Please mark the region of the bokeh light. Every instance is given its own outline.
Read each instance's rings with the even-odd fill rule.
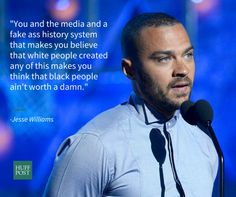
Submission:
[[[80,6],[78,1],[76,0],[49,0],[49,10],[52,17],[57,20],[64,21],[69,21],[75,18],[79,12],[80,10]]]
[[[12,147],[13,143],[13,136],[12,132],[10,128],[7,124],[2,121],[0,121],[0,158],[2,158],[6,156],[10,151]]]
[[[193,3],[195,3],[194,6],[197,11],[200,15],[204,15],[208,14],[212,11],[216,9],[219,4],[219,0],[192,0]]]

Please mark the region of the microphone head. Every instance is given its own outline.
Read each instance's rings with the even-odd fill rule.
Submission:
[[[206,126],[207,124],[212,122],[213,118],[213,110],[211,106],[207,101],[203,100],[199,100],[194,104],[193,102],[189,101],[187,101],[183,102],[180,108],[180,111],[185,121],[192,125],[197,125],[201,124]]]
[[[196,125],[197,123],[194,111],[194,103],[189,100],[186,101],[182,103],[180,108],[180,112],[185,121],[192,125]]]
[[[213,120],[213,110],[211,106],[207,101],[203,100],[199,100],[195,103],[194,107],[195,109],[195,114],[196,118],[198,121],[200,123],[204,125],[208,125],[207,124],[212,122]]]

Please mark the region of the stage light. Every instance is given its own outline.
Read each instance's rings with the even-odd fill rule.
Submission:
[[[11,150],[13,142],[13,135],[11,130],[7,125],[7,124],[1,121],[0,122],[0,158],[2,158],[7,155],[7,152],[8,154],[10,150]]]
[[[69,21],[76,17],[76,16],[79,12],[80,8],[79,3],[77,0],[49,0],[49,10],[53,18],[57,19],[55,20],[65,21]]]
[[[216,9],[218,5],[219,1],[220,0],[192,0],[193,4],[194,2],[194,7],[198,13],[204,15],[208,14]]]
[[[192,2],[197,4],[202,2],[204,0],[191,0]]]
[[[57,10],[61,10],[62,11],[69,8],[70,4],[69,0],[59,0],[61,1],[57,1],[55,6]]]

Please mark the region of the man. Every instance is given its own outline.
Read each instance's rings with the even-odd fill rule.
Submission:
[[[44,196],[55,197],[69,196],[88,197],[116,196],[125,197],[153,197],[164,196],[211,197],[218,166],[218,158],[211,139],[197,127],[190,125],[184,121],[178,109],[183,102],[189,99],[193,81],[195,68],[193,53],[193,47],[183,26],[173,17],[163,13],[146,13],[131,19],[124,28],[122,34],[122,49],[123,53],[122,66],[124,74],[131,80],[134,90],[128,102],[115,107],[97,116],[83,127],[79,132],[65,140],[58,151],[54,167]]]

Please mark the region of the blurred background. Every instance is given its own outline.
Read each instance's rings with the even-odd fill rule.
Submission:
[[[120,68],[121,50],[119,41],[121,29],[129,18],[143,12],[167,12],[176,17],[183,22],[189,33],[195,49],[196,75],[192,98],[193,102],[199,99],[207,99],[212,105],[215,112],[213,126],[224,153],[225,159],[225,197],[236,197],[236,142],[236,129],[234,125],[235,102],[236,96],[235,86],[236,82],[235,78],[236,70],[234,65],[236,58],[236,24],[236,2],[232,0],[124,0],[117,1],[103,0],[42,0],[38,1],[26,0],[0,0],[0,106],[0,196],[21,197],[41,197],[52,167],[56,151],[60,143],[68,136],[74,133],[83,125],[97,114],[109,108],[127,100],[131,91],[130,83],[123,75]],[[18,91],[9,91],[9,49],[9,38],[8,34],[12,26],[8,21],[12,19],[24,21],[39,21],[43,20],[64,21],[80,20],[85,21],[95,21],[100,20],[107,21],[109,26],[105,29],[96,29],[99,33],[98,43],[101,47],[101,51],[108,51],[110,57],[106,60],[93,62],[95,72],[99,73],[99,80],[92,83],[86,91],[40,91],[36,92]],[[19,181],[13,180],[13,160],[31,160],[33,164],[33,179],[29,181]],[[14,124],[9,121],[13,116],[39,116],[54,117],[54,123],[20,123]],[[214,196],[218,196],[218,179],[214,188]]]

